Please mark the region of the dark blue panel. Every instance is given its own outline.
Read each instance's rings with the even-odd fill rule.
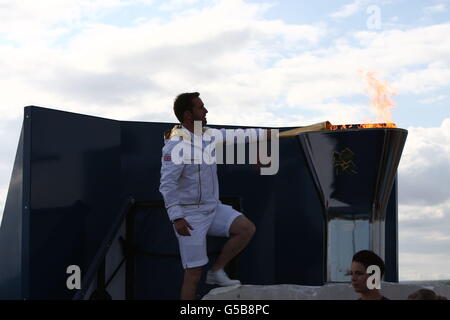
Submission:
[[[0,299],[22,299],[21,277],[22,267],[22,229],[23,169],[24,127],[22,127],[17,150],[11,179],[0,229],[0,265]]]
[[[22,250],[21,254],[22,264],[22,277],[21,281],[22,289],[22,299],[31,299],[30,291],[31,283],[30,285],[31,261],[30,259],[31,255],[31,220],[30,216],[31,208],[31,172],[32,168],[31,164],[32,142],[32,121],[31,114],[32,108],[26,107],[24,110],[24,136],[23,159],[23,183],[22,216],[21,224],[22,240]]]
[[[159,192],[159,188],[161,161],[161,152],[164,144],[163,133],[175,125],[168,123],[133,122],[123,121],[121,124],[122,146],[121,155],[122,174],[122,191],[124,195],[132,195],[138,200],[162,200],[162,196]]]
[[[254,165],[219,165],[218,171],[220,192],[222,196],[233,197],[239,197],[241,200],[243,213],[256,225],[257,230],[253,238],[246,249],[240,254],[239,263],[240,278],[244,284],[268,284],[273,283],[274,279],[275,263],[275,228],[274,230],[275,220],[274,212],[275,206],[275,193],[273,189],[274,176],[261,176],[258,168]],[[265,266],[257,268],[254,266]]]
[[[398,247],[398,202],[397,198],[398,192],[398,182],[397,177],[391,192],[386,211],[385,238],[385,265],[386,269],[384,277],[384,280],[390,282],[399,282]]]
[[[299,145],[295,139],[280,140],[280,168],[274,188],[277,192],[277,205],[275,210],[276,222],[276,283],[287,283],[309,285],[321,285],[325,280],[324,276],[325,272],[324,241],[324,217],[318,196]]]
[[[223,164],[218,166],[219,188],[221,197],[235,198],[239,198],[242,206],[241,210],[255,225],[257,230],[253,238],[248,245],[242,252],[239,257],[239,278],[243,284],[271,284],[275,283],[276,254],[275,231],[276,215],[276,198],[277,192],[275,182],[277,176],[265,175],[260,175],[260,169],[257,165],[247,164]],[[212,126],[218,128],[239,128],[232,126]],[[247,160],[248,158],[248,144],[246,146]],[[237,153],[235,149],[235,158],[237,157]],[[226,159],[226,151],[223,158]]]
[[[30,299],[68,299],[75,293],[66,288],[66,270],[69,265],[79,265],[83,274],[87,271],[99,247],[112,225],[115,215],[119,214],[120,200],[120,127],[117,121],[34,107],[31,114],[32,123],[31,184],[30,241]]]

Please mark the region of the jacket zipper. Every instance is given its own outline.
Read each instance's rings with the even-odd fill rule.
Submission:
[[[213,192],[213,196],[215,196],[215,178],[213,172],[212,166],[211,164],[210,168],[212,179]]]
[[[201,199],[202,190],[201,189],[201,179],[200,164],[198,164],[198,168],[199,184],[199,192],[198,207],[199,207]]]

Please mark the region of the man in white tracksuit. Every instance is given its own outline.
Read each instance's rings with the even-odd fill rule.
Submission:
[[[221,203],[219,199],[219,189],[216,163],[209,164],[204,161],[200,163],[181,163],[174,161],[172,151],[180,142],[180,136],[185,143],[194,140],[194,121],[201,121],[203,128],[206,124],[206,115],[207,111],[198,92],[180,94],[174,101],[174,112],[181,124],[165,133],[165,144],[162,151],[162,159],[160,191],[163,196],[169,217],[173,224],[176,235],[178,239],[182,263],[185,270],[183,283],[181,291],[181,299],[195,299],[198,283],[201,277],[202,267],[208,263],[206,244],[206,235],[229,237],[216,261],[207,274],[206,282],[210,284],[217,284],[221,286],[228,286],[240,284],[240,280],[231,280],[223,270],[226,264],[246,246],[254,234],[256,229],[254,224],[242,214],[231,207]],[[204,129],[202,135],[206,134]]]

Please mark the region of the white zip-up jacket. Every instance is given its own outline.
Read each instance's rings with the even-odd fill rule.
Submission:
[[[217,172],[217,165],[215,160],[206,162],[205,159],[196,159],[196,152],[191,152],[191,157],[188,159],[183,155],[185,160],[191,160],[191,163],[175,163],[172,152],[175,148],[180,149],[180,143],[185,143],[191,147],[193,146],[194,134],[182,126],[176,126],[171,130],[164,133],[165,144],[162,150],[162,161],[160,186],[159,190],[163,196],[165,204],[169,217],[172,222],[177,219],[197,213],[212,213],[220,203],[219,196],[219,188]],[[209,139],[214,136],[216,142],[219,142],[214,134],[214,129],[203,127],[203,135],[209,135]],[[245,142],[258,140],[256,136],[251,136],[249,131],[241,129],[245,137]],[[206,139],[198,138],[202,141],[199,145],[204,149],[209,146],[210,142],[204,140]],[[225,137],[226,129],[216,130],[220,137]],[[203,154],[201,149],[197,156]],[[199,163],[194,163],[194,160],[198,160]],[[183,138],[182,142],[179,141]]]
[[[170,221],[200,212],[205,213],[209,213],[214,211],[219,203],[219,189],[216,163],[208,164],[203,161],[195,158],[195,152],[191,152],[191,157],[188,159],[184,154],[184,160],[190,160],[191,164],[176,164],[172,156],[172,150],[177,147],[182,142],[192,146],[193,133],[181,126],[177,126],[169,132],[165,132],[165,144],[162,150],[162,161],[160,187],[159,189],[163,197]],[[206,145],[206,141],[202,141],[203,149]],[[180,141],[180,137],[183,137],[183,142]],[[194,163],[196,160],[202,163]]]

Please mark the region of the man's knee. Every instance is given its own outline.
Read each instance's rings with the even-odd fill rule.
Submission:
[[[252,237],[256,231],[256,227],[253,222],[250,221],[250,220],[243,216],[238,216],[235,220],[232,225],[230,232],[232,234],[240,235],[248,237]]]
[[[249,220],[248,219],[248,223],[245,228],[245,231],[248,236],[253,237],[253,235],[254,235],[256,231],[256,227],[254,223]]]

